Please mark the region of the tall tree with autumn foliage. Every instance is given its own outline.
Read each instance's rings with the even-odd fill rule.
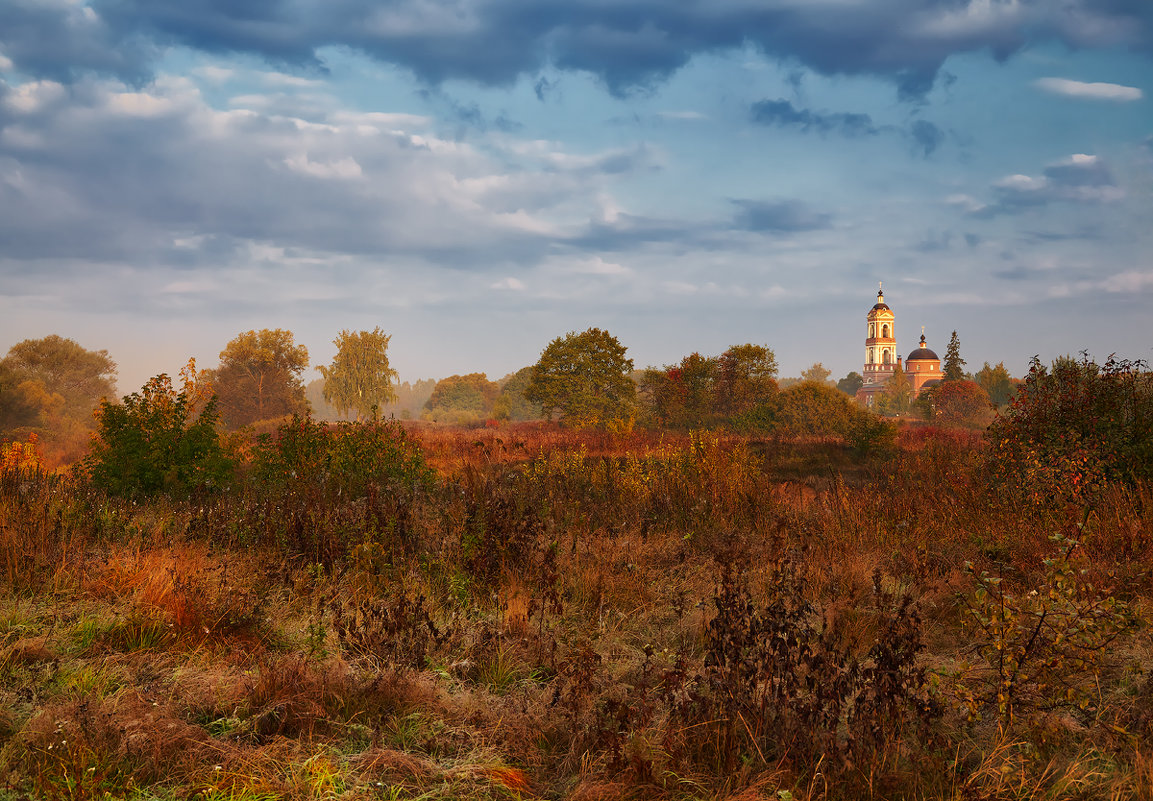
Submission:
[[[372,417],[396,397],[393,387],[397,374],[390,366],[387,350],[391,337],[376,326],[372,331],[357,331],[342,330],[334,342],[338,350],[332,365],[317,367],[325,379],[324,398],[342,414],[354,412],[358,420]]]
[[[540,405],[546,415],[558,417],[565,425],[582,426],[607,426],[617,421],[630,420],[635,413],[636,386],[630,377],[634,361],[625,356],[627,349],[610,332],[595,328],[590,328],[581,333],[571,332],[552,341],[543,351],[524,392],[524,398]]]
[[[730,347],[716,359],[717,373],[714,390],[717,411],[723,415],[732,416],[743,414],[772,401],[778,392],[777,376],[778,366],[774,352],[766,346],[747,343]]]
[[[305,346],[296,344],[292,332],[281,329],[262,329],[242,333],[229,342],[220,354],[220,364],[211,377],[217,396],[220,416],[227,428],[234,429],[257,422],[306,412],[308,407],[300,374],[308,366],[308,352]]]
[[[73,340],[52,335],[41,339],[28,339],[15,344],[0,363],[0,424],[6,428],[49,428],[63,419],[91,428],[91,414],[102,398],[115,396],[115,378],[117,367],[105,350],[88,351]]]
[[[117,367],[105,350],[89,351],[71,339],[52,335],[44,338],[25,340],[14,345],[0,364],[0,438],[24,438],[32,434],[38,436],[47,463],[52,466],[69,465],[84,454],[94,425],[92,413],[102,398],[116,398],[115,378]]]

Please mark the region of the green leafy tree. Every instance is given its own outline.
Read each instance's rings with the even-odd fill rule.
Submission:
[[[342,414],[355,413],[357,420],[370,417],[396,398],[393,386],[397,374],[390,366],[387,351],[391,337],[377,327],[370,331],[342,331],[334,341],[338,351],[331,366],[318,368],[325,380],[323,397]]]
[[[220,416],[226,427],[235,429],[257,422],[303,413],[309,410],[300,373],[308,366],[308,352],[305,346],[295,344],[293,333],[282,329],[263,329],[245,332],[232,339],[220,353],[220,364],[211,376],[219,405]]]
[[[635,412],[636,386],[630,377],[634,362],[626,357],[626,348],[608,332],[597,328],[591,328],[579,334],[573,332],[552,341],[545,349],[536,365],[524,394],[527,399],[540,405],[546,415],[558,417],[566,426],[607,425],[612,421],[631,419]]]
[[[1015,384],[1003,362],[999,362],[995,367],[991,367],[989,363],[985,362],[983,367],[974,376],[975,381],[986,391],[991,402],[997,407],[1001,407],[1008,403],[1015,389]]]
[[[94,484],[113,494],[129,497],[148,497],[162,492],[176,496],[187,496],[194,493],[217,490],[227,484],[232,474],[233,465],[219,440],[215,399],[206,397],[209,390],[203,373],[197,373],[193,361],[182,371],[183,385],[179,392],[175,391],[168,375],[162,374],[149,380],[139,392],[126,396],[121,404],[103,400],[96,414],[97,432],[84,466]]]
[[[959,340],[956,330],[954,330],[948,344],[943,365],[944,381],[960,381],[965,379],[964,367],[967,361],[961,358]]]
[[[541,419],[542,414],[539,405],[527,399],[524,394],[531,380],[533,372],[533,366],[528,366],[504,378],[500,383],[500,393],[494,405],[493,412],[494,417],[501,420],[524,421]]]
[[[778,365],[774,352],[766,346],[747,343],[732,346],[717,358],[716,378],[714,383],[715,407],[720,414],[730,417],[749,413],[756,408],[773,402],[778,392],[777,377]]]
[[[440,422],[460,423],[481,420],[491,417],[499,389],[497,384],[488,380],[485,373],[450,376],[438,382],[425,406],[424,419]]]
[[[864,382],[863,377],[855,371],[852,371],[837,383],[837,389],[843,392],[850,397],[855,397],[857,392],[860,390]]]

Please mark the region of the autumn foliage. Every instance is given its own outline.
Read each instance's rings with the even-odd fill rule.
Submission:
[[[1049,369],[1035,359],[1027,377],[1005,414],[988,427],[989,465],[1004,484],[1038,502],[1057,498],[1083,502],[1093,500],[1111,480],[1128,483],[1153,480],[1153,376],[1142,363],[1111,358],[1100,366],[1084,355],[1081,360],[1059,359]]]

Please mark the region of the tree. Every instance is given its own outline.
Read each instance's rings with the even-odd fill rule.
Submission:
[[[396,397],[392,386],[398,374],[390,367],[387,350],[391,337],[376,327],[371,331],[353,332],[344,329],[334,341],[338,351],[331,366],[317,368],[325,379],[324,396],[342,415],[354,411],[358,420],[378,414],[382,408]]]
[[[932,421],[945,426],[956,427],[983,428],[990,423],[994,415],[994,409],[986,392],[976,382],[968,380],[944,381],[929,389],[928,398]]]
[[[232,339],[219,354],[220,364],[211,377],[217,395],[221,419],[228,428],[235,429],[257,422],[306,412],[308,408],[300,375],[308,364],[308,352],[305,346],[295,344],[293,334],[283,329],[264,329],[245,332]]]
[[[960,355],[960,350],[959,341],[956,330],[954,330],[949,341],[943,366],[944,377],[943,381],[959,381],[965,379],[964,367],[966,362]]]
[[[501,380],[500,385],[500,393],[493,407],[493,417],[502,420],[523,421],[539,419],[542,415],[539,405],[525,398],[524,393],[528,386],[533,373],[533,366],[527,366]]]
[[[139,392],[125,397],[122,404],[103,400],[96,414],[97,433],[84,465],[93,483],[111,493],[128,497],[146,497],[162,492],[175,495],[220,489],[231,477],[232,465],[219,440],[215,397],[210,397],[205,374],[196,372],[195,361],[191,360],[181,373],[183,383],[180,392],[175,391],[168,375],[162,374],[149,380]]]
[[[626,348],[612,335],[597,328],[590,328],[581,334],[573,332],[552,341],[544,350],[534,369],[524,394],[527,399],[539,404],[547,416],[556,416],[567,425],[606,425],[611,421],[632,418],[637,388],[630,377],[634,362],[625,356]]]
[[[855,404],[841,392],[825,383],[806,380],[782,390],[779,397],[778,424],[787,433],[797,435],[844,435],[854,418]]]
[[[776,377],[778,370],[777,360],[772,350],[765,346],[748,343],[732,346],[717,358],[717,367],[715,384],[716,410],[723,415],[732,416],[747,413],[760,405],[772,402],[778,391]]]
[[[819,383],[825,383],[829,378],[831,371],[824,367],[820,361],[801,373],[802,380],[809,381],[813,381]]]
[[[453,375],[438,382],[425,406],[424,418],[438,422],[462,423],[486,419],[492,416],[493,406],[499,392],[498,385],[488,380],[485,373],[475,373],[464,375]]]
[[[837,383],[837,389],[843,392],[851,397],[855,397],[857,393],[863,385],[863,377],[855,371],[852,371]]]
[[[4,428],[34,428],[57,429],[65,422],[88,429],[93,427],[91,414],[102,398],[115,396],[115,378],[117,367],[105,350],[91,351],[85,349],[73,340],[52,335],[41,339],[25,340],[14,345],[0,364],[0,425]]]
[[[718,369],[717,360],[694,353],[683,358],[678,365],[668,365],[661,369],[648,368],[641,376],[642,391],[651,408],[654,418],[663,425],[682,427],[702,426],[714,412],[714,395]]]
[[[894,366],[893,373],[882,391],[877,398],[877,411],[882,414],[894,416],[905,414],[910,410],[913,400],[913,388],[908,376],[899,364]]]
[[[1015,383],[1002,361],[992,368],[986,361],[983,368],[975,374],[974,379],[987,393],[991,402],[997,407],[1001,407],[1008,403],[1015,389]]]

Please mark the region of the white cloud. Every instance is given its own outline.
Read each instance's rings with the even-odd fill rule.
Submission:
[[[1108,292],[1119,293],[1135,293],[1153,287],[1153,271],[1146,271],[1142,272],[1133,270],[1110,276],[1101,282],[1101,287]]]
[[[263,71],[256,74],[259,80],[266,85],[276,87],[307,88],[315,87],[323,85],[323,80],[305,78],[280,72],[270,71]]]
[[[221,67],[213,65],[205,65],[192,69],[191,73],[208,81],[214,83],[223,83],[232,79],[237,75],[236,70],[229,68]]]
[[[0,71],[6,72],[13,70],[14,66],[13,62],[0,51]]]
[[[1043,177],[1035,178],[1027,175],[1019,174],[1015,174],[1000,179],[993,184],[995,188],[1010,190],[1016,192],[1035,192],[1043,190],[1048,186],[1048,180]]]
[[[310,160],[306,154],[302,153],[287,157],[283,161],[286,166],[295,171],[318,178],[347,180],[360,178],[364,175],[360,165],[352,156],[328,162],[315,162]]]
[[[1140,88],[1104,82],[1084,82],[1068,79],[1053,77],[1047,77],[1036,80],[1034,85],[1046,92],[1080,99],[1103,100],[1117,102],[1130,102],[1142,99],[1144,95]]]
[[[110,94],[107,101],[109,109],[119,114],[135,117],[154,117],[162,115],[172,110],[174,103],[168,98],[141,92],[122,92]]]
[[[975,214],[980,212],[987,208],[987,204],[982,203],[975,198],[967,194],[960,193],[947,196],[944,200],[945,204],[963,209],[966,213]]]
[[[4,102],[10,107],[19,112],[31,114],[66,96],[62,84],[47,80],[26,83],[14,89],[5,97]]]
[[[526,287],[522,281],[514,277],[507,277],[491,284],[490,288],[495,290],[520,291],[524,291]]]
[[[595,256],[588,259],[584,259],[574,262],[570,268],[572,272],[581,274],[615,276],[631,274],[629,269],[617,263],[606,261],[599,256]]]

